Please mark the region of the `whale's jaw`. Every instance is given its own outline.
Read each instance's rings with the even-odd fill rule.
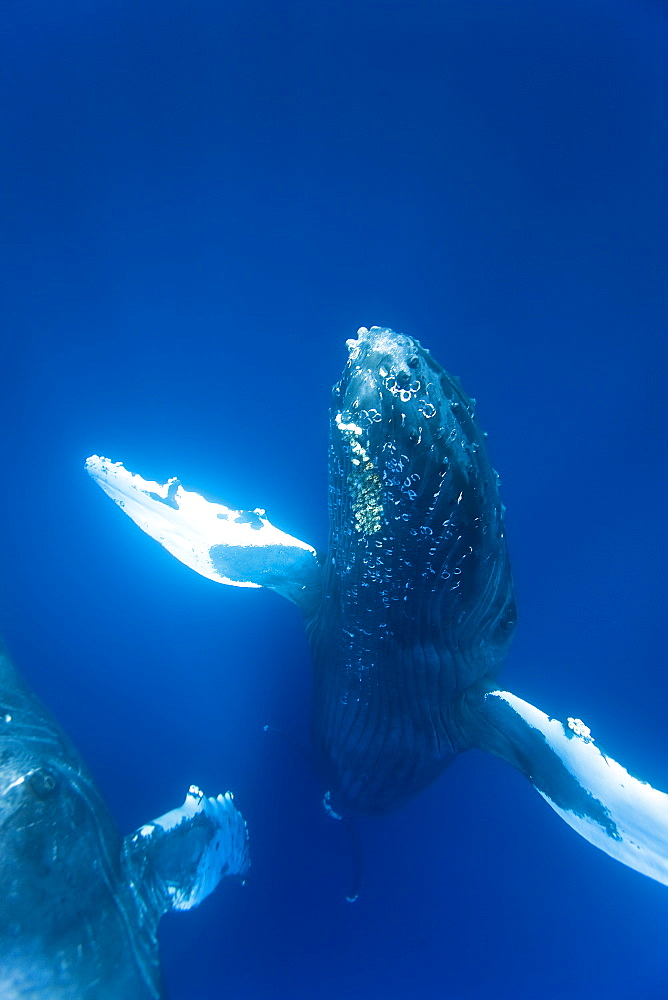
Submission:
[[[384,328],[360,329],[357,339],[348,342],[349,358],[341,380],[334,388],[330,438],[330,537],[321,614],[311,629],[315,668],[313,735],[318,759],[339,808],[375,812],[386,811],[427,784],[467,744],[457,722],[459,701],[471,686],[494,673],[505,656],[514,632],[516,614],[497,480],[486,454],[484,437],[474,417],[472,401],[415,340]]]

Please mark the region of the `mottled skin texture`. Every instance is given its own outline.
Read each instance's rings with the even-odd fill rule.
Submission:
[[[120,1000],[140,1000],[161,995],[156,934],[158,918],[165,908],[159,892],[143,886],[141,900],[135,893],[123,869],[122,840],[107,809],[77,753],[56,722],[19,678],[4,650],[0,649],[0,991],[3,1000]]]
[[[334,389],[331,416],[330,475],[330,534],[321,607],[307,619],[315,666],[312,737],[316,758],[338,812],[381,813],[391,809],[430,783],[458,753],[473,745],[467,733],[467,699],[478,700],[506,655],[515,629],[516,611],[496,475],[489,462],[470,398],[414,339],[374,327],[349,344],[350,357],[340,383]]]

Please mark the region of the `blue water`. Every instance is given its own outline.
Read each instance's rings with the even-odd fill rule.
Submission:
[[[361,325],[387,325],[418,337],[474,397],[502,483],[520,612],[517,639],[503,677],[505,685],[551,714],[581,716],[611,755],[668,791],[668,677],[665,652],[668,466],[665,441],[668,19],[664,5],[644,0],[324,2],[44,0],[0,7],[2,258],[0,627],[21,670],[78,744],[124,832],[178,804],[192,781],[211,794],[231,787],[251,829],[252,871],[246,886],[224,885],[195,912],[167,916],[160,931],[171,1000],[377,1000],[557,1000],[575,994],[597,1000],[664,1000],[668,995],[668,890],[602,855],[562,824],[521,776],[499,761],[472,751],[409,807],[363,827],[365,883],[357,905],[345,904],[351,861],[341,829],[322,812],[320,783],[293,744],[262,730],[268,722],[307,745],[310,664],[299,613],[275,594],[224,588],[193,575],[117,512],[82,472],[87,454],[103,453],[152,479],[174,475],[239,507],[265,506],[273,523],[321,547],[326,544],[326,460],[329,390],[346,360],[344,341]]]

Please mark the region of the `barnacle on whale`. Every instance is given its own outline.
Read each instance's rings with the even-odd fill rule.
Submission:
[[[383,511],[381,482],[375,467],[367,452],[359,440],[363,433],[363,429],[353,422],[345,423],[340,412],[335,417],[335,422],[350,450],[350,470],[347,477],[347,481],[351,496],[355,526],[358,531],[367,534],[377,533],[381,528],[381,519]]]

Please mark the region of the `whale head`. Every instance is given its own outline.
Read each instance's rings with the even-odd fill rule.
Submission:
[[[373,466],[388,472],[384,477],[385,489],[393,485],[394,464],[392,457],[410,451],[403,461],[429,457],[435,444],[449,433],[465,414],[457,412],[460,406],[452,407],[449,390],[453,382],[444,387],[440,378],[445,374],[415,339],[386,328],[359,329],[357,339],[348,340],[349,359],[340,381],[334,388],[334,400],[338,410],[334,415],[334,422],[342,432],[343,452],[354,436]],[[460,404],[467,410],[471,402],[461,394]],[[355,468],[355,459],[361,457],[352,453],[351,460]]]
[[[491,672],[504,659],[514,633],[516,614],[497,477],[487,457],[485,437],[475,418],[475,405],[456,380],[443,370],[417,340],[383,327],[360,328],[356,339],[347,341],[349,357],[341,379],[333,391],[330,467],[331,556],[347,587],[364,586],[369,623],[405,617],[407,622],[397,622],[396,631],[410,636],[407,620],[426,615],[458,667],[452,675],[453,694]],[[379,601],[389,615],[380,614]]]

